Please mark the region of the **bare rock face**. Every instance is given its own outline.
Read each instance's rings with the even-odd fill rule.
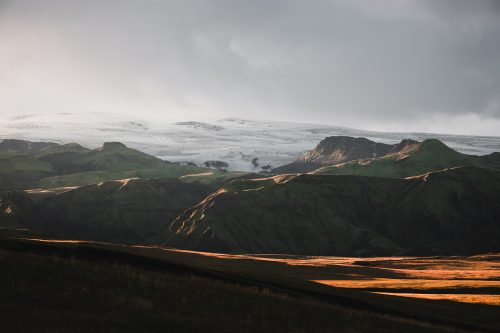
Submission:
[[[412,145],[418,144],[417,141],[406,139],[397,144],[388,144],[375,142],[364,138],[357,138],[345,136],[333,136],[326,138],[320,142],[316,148],[306,153],[293,163],[273,169],[273,173],[302,173],[312,171],[326,165],[333,165],[361,159],[381,157],[389,154],[396,153]]]

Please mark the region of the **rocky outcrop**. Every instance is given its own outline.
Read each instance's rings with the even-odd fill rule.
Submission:
[[[316,148],[306,153],[293,163],[276,168],[271,171],[274,173],[304,173],[313,171],[323,166],[339,164],[355,160],[379,157],[398,152],[412,145],[418,144],[417,141],[406,139],[397,144],[388,144],[375,142],[364,138],[357,138],[345,136],[333,136],[326,138],[320,142]]]

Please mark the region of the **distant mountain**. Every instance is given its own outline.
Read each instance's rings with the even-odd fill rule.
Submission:
[[[455,167],[468,166],[500,170],[500,153],[494,153],[484,156],[468,155],[460,153],[450,148],[440,141],[436,139],[429,139],[419,143],[413,143],[404,147],[401,150],[390,153],[382,157],[356,160],[331,166],[325,166],[313,171],[314,174],[333,175],[343,174],[397,178],[401,178],[418,175],[423,173]]]
[[[46,149],[53,147],[57,147],[58,145],[57,143],[47,142],[32,142],[23,140],[11,139],[6,139],[0,142],[0,152],[5,153],[25,153],[34,154]]]
[[[172,221],[185,210],[198,203],[215,189],[212,185],[197,183],[188,183],[172,179],[166,180],[127,179],[118,181],[111,181],[70,189],[60,189],[45,191],[31,191],[27,193],[22,191],[14,191],[4,192],[0,198],[0,226],[15,228],[25,228],[51,235],[64,236],[68,238],[74,238],[123,243],[140,243],[156,235],[163,229],[168,221]]]
[[[235,181],[212,194],[192,209],[185,212],[176,219],[161,236],[153,239],[169,246],[195,250],[236,253],[281,253],[315,255],[362,256],[411,254],[417,255],[468,254],[500,251],[500,172],[478,168],[466,167],[430,173],[407,179],[397,179],[353,176],[287,175],[255,180]]]
[[[339,164],[355,160],[380,157],[390,154],[399,152],[410,147],[415,146],[419,142],[408,139],[403,139],[400,143],[391,145],[372,141],[365,138],[359,138],[344,136],[332,136],[324,139],[319,143],[315,149],[306,153],[293,163],[289,164],[273,169],[272,173],[278,174],[289,173],[304,173],[313,171],[323,166]]]
[[[127,147],[123,143],[113,142],[104,143],[102,147],[95,149],[89,149],[74,143],[61,145],[55,143],[33,142],[18,140],[3,140],[0,144],[0,190],[11,189],[22,189],[38,187],[44,187],[77,186],[95,183],[101,181],[134,177],[155,178],[177,178],[184,175],[204,173],[210,170],[192,165],[183,165],[179,163],[171,163]]]
[[[378,132],[319,124],[298,123],[230,118],[207,121],[193,121],[189,119],[178,122],[172,122],[156,118],[150,120],[116,114],[99,112],[79,113],[42,113],[18,115],[13,118],[0,112],[0,138],[14,138],[34,141],[77,142],[86,147],[96,148],[104,142],[112,140],[121,142],[130,147],[171,162],[194,162],[201,167],[205,161],[214,160],[227,162],[229,171],[259,172],[295,162],[304,152],[311,150],[324,138],[332,136],[366,137],[373,141],[394,144],[407,137],[420,142],[430,138],[437,138],[461,153],[483,155],[500,150],[500,136],[494,137],[417,133]]]
[[[46,154],[40,158],[53,165],[57,173],[64,174],[99,170],[116,172],[143,169],[164,168],[167,163],[160,159],[127,147],[123,144],[118,142],[105,142],[102,147],[92,150],[87,149],[83,150],[77,150],[55,151],[50,154]]]

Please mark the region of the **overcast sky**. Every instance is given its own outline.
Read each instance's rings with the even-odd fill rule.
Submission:
[[[180,119],[212,119],[231,117],[309,122],[378,130],[405,130],[488,135],[500,135],[500,0],[334,0],[174,0],[0,0],[0,113],[18,114],[31,113],[104,111],[151,118]]]

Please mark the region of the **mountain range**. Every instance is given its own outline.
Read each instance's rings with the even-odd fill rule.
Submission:
[[[500,150],[500,137],[404,132],[381,132],[318,124],[232,118],[197,121],[183,121],[171,122],[160,119],[148,119],[101,112],[89,113],[41,113],[10,116],[4,113],[0,114],[0,138],[10,138],[34,141],[48,141],[63,144],[74,142],[93,149],[101,146],[103,142],[118,141],[130,147],[171,162],[190,162],[202,167],[206,161],[221,161],[227,163],[229,171],[261,172],[266,167],[274,168],[291,163],[304,153],[312,149],[325,137],[336,136],[363,137],[374,141],[392,145],[409,138],[420,142],[431,138],[438,139],[450,147],[464,154],[483,155]]]
[[[437,139],[428,139],[421,142],[405,139],[399,143],[391,145],[372,141],[365,138],[357,138],[340,136],[326,138],[319,143],[316,148],[306,153],[294,162],[271,170],[273,174],[296,173],[303,173],[312,172],[316,174],[347,174],[401,178],[452,167],[465,166],[472,166],[490,169],[500,169],[500,153],[496,152],[482,156],[463,154],[452,149]]]
[[[144,178],[177,178],[183,176],[197,174],[210,174],[214,180],[218,176],[225,178],[228,174],[190,164],[171,163],[128,147],[118,142],[106,142],[101,147],[94,149],[89,149],[74,143],[61,145],[56,143],[44,142],[30,142],[22,140],[7,139],[0,142],[0,189],[9,189],[50,188],[66,186],[79,186],[109,180],[113,180],[137,177]]]
[[[499,250],[500,218],[500,153],[478,156],[460,153],[433,139],[424,141],[404,140],[396,144],[376,143],[366,138],[327,137],[313,150],[301,157],[293,164],[274,169],[272,174],[233,172],[167,162],[116,142],[109,142],[96,149],[89,149],[76,144],[37,143],[15,140],[5,140],[0,143],[0,187],[4,190],[0,199],[0,225],[15,228],[26,228],[52,236],[132,244],[153,244],[196,250],[235,253],[278,253],[320,255],[362,256],[385,255],[472,254]]]

